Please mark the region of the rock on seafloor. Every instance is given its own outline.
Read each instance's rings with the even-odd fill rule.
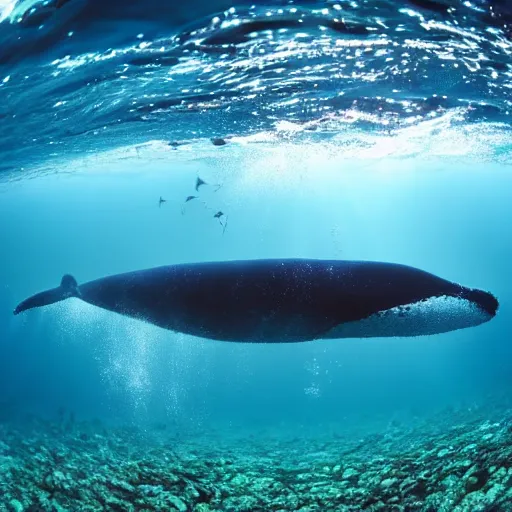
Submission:
[[[512,416],[508,410],[492,420],[484,413],[455,418],[449,416],[411,426],[393,424],[382,430],[362,435],[328,434],[309,437],[295,434],[231,436],[212,431],[190,436],[161,429],[109,428],[97,423],[76,422],[72,425],[32,419],[30,423],[0,423],[0,511],[24,512],[165,511],[194,512],[263,512],[267,511],[330,512],[505,512],[512,511],[512,423],[505,419]]]

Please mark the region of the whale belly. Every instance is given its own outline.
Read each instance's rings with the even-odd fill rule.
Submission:
[[[479,325],[491,319],[491,315],[482,309],[472,301],[457,297],[444,296],[430,298],[404,306],[399,306],[373,314],[361,320],[342,323],[319,337],[323,339],[350,338],[391,337],[408,337],[438,334],[460,329]]]

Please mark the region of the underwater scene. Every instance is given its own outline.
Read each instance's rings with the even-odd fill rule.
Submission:
[[[512,3],[506,0],[78,0],[0,0],[0,512],[178,511],[183,512],[510,512],[512,506]]]

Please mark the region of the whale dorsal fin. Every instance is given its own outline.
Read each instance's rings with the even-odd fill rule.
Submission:
[[[60,288],[62,289],[62,292],[66,294],[66,297],[76,297],[80,295],[78,288],[78,284],[76,280],[73,276],[69,274],[65,274],[61,280]]]

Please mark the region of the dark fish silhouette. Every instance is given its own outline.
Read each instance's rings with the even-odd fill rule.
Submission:
[[[57,288],[41,292],[21,302],[14,310],[15,315],[29,309],[43,306],[74,297],[101,308],[150,323],[163,328],[205,338],[228,341],[270,343],[306,341],[319,339],[385,337],[432,335],[479,325],[490,320],[497,314],[498,302],[494,296],[482,290],[468,288],[415,268],[397,264],[366,261],[291,259],[210,262],[165,266],[104,277],[81,285],[71,275],[65,275]]]
[[[227,217],[222,211],[218,211],[215,215],[214,213],[214,218],[216,218],[218,219],[220,224],[223,228],[223,233],[224,235],[227,225]],[[223,221],[222,219],[224,219],[224,223]]]
[[[196,178],[195,190],[198,191],[201,186],[207,184],[207,182],[206,182],[199,177]]]
[[[198,196],[190,195],[185,199],[185,200],[181,208],[181,210],[182,216],[185,212],[185,205],[189,202],[193,200],[198,199]],[[204,202],[202,202],[203,204],[204,206]]]
[[[161,207],[162,203],[164,203],[168,201],[164,199],[160,196],[159,203],[159,207]]]

